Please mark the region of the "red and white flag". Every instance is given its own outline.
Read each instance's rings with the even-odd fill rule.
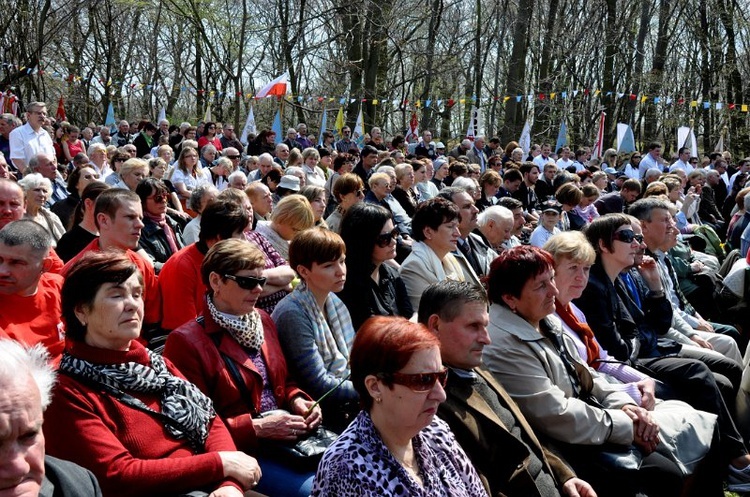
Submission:
[[[417,116],[416,112],[413,112],[410,119],[408,131],[405,138],[408,144],[411,139],[415,141],[419,139],[418,122]]]
[[[67,121],[66,113],[64,107],[64,101],[62,95],[59,100],[57,109],[55,117],[58,122],[63,121]]]
[[[286,94],[288,85],[288,79],[289,75],[286,71],[285,73],[275,79],[262,88],[256,95],[256,98],[263,98],[267,96],[273,96],[282,97]]]
[[[597,135],[592,152],[592,158],[597,158],[603,155],[604,147],[604,134],[606,113],[602,111],[600,117]]]

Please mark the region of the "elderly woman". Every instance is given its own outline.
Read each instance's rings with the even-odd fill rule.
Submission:
[[[72,170],[67,179],[67,190],[69,194],[66,198],[58,201],[52,206],[51,211],[59,217],[63,225],[66,229],[70,229],[73,215],[81,200],[81,195],[86,186],[91,183],[100,179],[100,175],[92,167],[83,167]]]
[[[50,180],[37,173],[25,175],[17,184],[22,187],[24,191],[26,202],[26,208],[24,217],[32,220],[41,225],[51,235],[54,247],[66,231],[59,217],[48,209],[45,204],[50,198],[52,186]]]
[[[272,441],[294,442],[313,432],[321,422],[321,410],[292,380],[278,339],[275,325],[268,314],[254,307],[267,280],[262,275],[266,258],[255,246],[243,240],[231,239],[218,242],[208,251],[201,267],[202,278],[207,290],[206,300],[200,317],[171,332],[163,352],[186,377],[212,399],[218,414],[222,417],[238,448],[249,453],[260,453],[259,461],[266,476],[256,490],[270,495],[309,496],[314,472],[291,467],[289,462],[275,461],[263,456],[265,443]]]
[[[87,151],[87,155],[89,158],[90,162],[89,166],[95,169],[98,174],[103,178],[105,178],[113,172],[108,163],[107,147],[101,143],[95,143],[90,145]]]
[[[363,201],[365,195],[364,184],[362,180],[358,175],[350,173],[345,173],[338,178],[333,187],[332,195],[336,202],[336,208],[325,221],[329,228],[335,232],[340,232],[341,223],[344,215],[351,207]]]
[[[557,441],[566,459],[582,477],[591,483],[600,495],[635,495],[641,491],[660,496],[681,495],[684,476],[676,464],[655,450],[660,443],[659,428],[649,411],[636,405],[631,397],[615,388],[580,360],[573,344],[562,332],[559,320],[552,315],[558,293],[554,278],[554,261],[549,254],[536,247],[521,246],[505,251],[493,262],[488,282],[488,292],[491,303],[489,332],[492,344],[485,346],[484,362],[512,396],[534,428]],[[624,448],[632,444],[643,459],[638,471],[627,471],[620,467],[600,462],[600,453],[605,445]]]
[[[182,202],[190,198],[190,192],[201,184],[211,184],[210,180],[208,180],[199,164],[198,152],[195,148],[183,146],[181,151],[173,174],[171,180]]]
[[[412,251],[404,261],[400,269],[400,275],[406,287],[413,309],[417,309],[423,292],[429,285],[447,279],[465,281],[461,266],[452,253],[457,249],[457,243],[460,236],[459,226],[460,216],[457,206],[452,202],[440,197],[436,197],[420,204],[412,220],[413,240]]]
[[[120,180],[113,186],[116,188],[122,188],[134,191],[140,181],[148,177],[150,173],[149,166],[145,160],[137,158],[132,158],[124,162],[119,170]]]
[[[289,243],[297,233],[314,225],[314,215],[309,201],[303,195],[293,194],[282,199],[273,209],[270,221],[259,221],[256,226],[256,231],[264,236],[284,259],[289,259]]]
[[[448,371],[442,366],[438,339],[421,325],[399,318],[376,317],[367,321],[357,334],[351,354],[352,381],[361,399],[362,410],[351,424],[326,452],[316,474],[312,496],[361,496],[386,495],[480,497],[487,495],[479,477],[446,423],[435,417],[438,406],[447,398],[443,389]]]
[[[348,362],[354,331],[349,313],[345,305],[335,294],[343,289],[346,280],[345,245],[340,236],[322,228],[312,228],[301,232],[294,238],[289,249],[289,262],[302,281],[293,291],[278,303],[272,315],[277,327],[281,344],[293,375],[307,393],[318,399],[331,392],[321,403],[328,425],[342,428],[349,423],[357,396],[349,377],[350,372]]]
[[[303,163],[302,164],[302,169],[305,175],[305,184],[315,186],[325,187],[326,183],[326,176],[324,171],[318,165],[320,158],[319,152],[314,148],[305,148],[302,152]]]
[[[415,176],[412,164],[400,164],[395,167],[396,185],[391,193],[401,206],[409,217],[413,217],[419,200],[418,193],[414,188],[415,182]]]
[[[78,463],[95,473],[105,495],[114,496],[182,494],[203,489],[215,497],[242,496],[242,491],[258,483],[261,472],[256,460],[236,449],[229,433],[215,412],[211,400],[194,385],[188,382],[171,363],[145,348],[138,340],[143,318],[142,280],[137,268],[126,256],[114,253],[88,253],[70,269],[62,289],[62,312],[66,327],[66,349],[59,367],[59,382],[44,425],[48,454]]]
[[[403,282],[394,264],[396,253],[396,240],[399,234],[392,221],[391,214],[386,208],[372,204],[361,203],[353,206],[344,217],[341,228],[341,236],[347,246],[347,279],[343,290],[338,294],[349,310],[354,328],[358,329],[366,319],[374,315],[413,317],[414,311]]]
[[[169,196],[169,190],[163,182],[154,178],[146,178],[137,185],[135,192],[140,197],[143,214],[143,226],[138,246],[145,251],[151,258],[156,274],[160,272],[162,266],[172,255],[185,246],[182,236],[182,231],[178,223],[167,214],[167,204]]]
[[[327,196],[323,186],[313,185],[308,184],[302,188],[299,193],[309,200],[314,216],[314,225],[328,228],[328,226],[323,218],[323,215],[326,209],[327,203]]]
[[[183,240],[186,246],[198,241],[200,230],[201,214],[208,204],[215,200],[220,192],[212,185],[206,183],[195,188],[191,193],[190,199],[187,204],[188,208],[197,213],[195,217],[188,222],[183,231]]]

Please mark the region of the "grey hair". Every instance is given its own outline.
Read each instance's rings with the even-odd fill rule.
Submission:
[[[452,182],[451,188],[461,189],[470,194],[476,189],[477,185],[475,181],[471,178],[465,177],[458,177]]]
[[[104,152],[106,155],[107,149],[107,147],[102,143],[94,143],[89,146],[89,147],[87,151],[87,155],[91,156],[96,150],[100,150]]]
[[[231,184],[234,179],[234,178],[242,176],[246,181],[247,177],[244,172],[238,169],[230,174],[227,179],[229,184]]]
[[[207,152],[214,151],[212,152],[217,153],[217,151],[216,147],[212,144],[206,144],[208,145],[204,145],[200,152],[202,156],[204,154]]]
[[[513,222],[513,214],[511,210],[505,207],[499,205],[495,205],[487,208],[478,215],[478,226],[483,227],[487,225],[491,220],[498,222],[503,220],[506,221]]]
[[[642,221],[651,221],[652,211],[658,209],[662,209],[671,212],[669,204],[663,200],[662,200],[657,197],[649,197],[638,200],[629,207],[628,214]]]
[[[46,348],[40,344],[29,347],[25,347],[16,341],[9,339],[0,339],[0,385],[5,389],[8,385],[16,384],[27,374],[31,376],[39,389],[41,398],[41,406],[43,410],[51,403],[52,391],[56,378],[56,374],[50,363],[50,357]]]
[[[41,225],[30,219],[21,219],[10,223],[0,230],[0,243],[10,247],[26,245],[30,246],[34,252],[40,253],[45,257],[49,251],[52,243],[51,236]]]
[[[661,175],[662,173],[659,169],[655,168],[650,168],[645,172],[644,177],[644,178],[657,177]]]
[[[39,165],[39,157],[41,156],[45,156],[45,154],[35,154],[30,158],[28,162],[28,166],[31,170],[36,171],[36,170]]]
[[[267,161],[271,163],[273,163],[273,156],[269,153],[262,153],[258,158],[259,162]]]
[[[209,193],[213,191],[218,195],[218,190],[215,186],[211,185],[204,185],[197,186],[197,187],[191,191],[191,195],[188,201],[188,207],[192,210],[199,212],[201,206],[203,202],[204,197]]]
[[[25,176],[20,180],[18,181],[18,185],[23,188],[24,192],[28,192],[42,185],[46,186],[49,192],[52,188],[51,181],[43,176],[39,173],[33,173]]]

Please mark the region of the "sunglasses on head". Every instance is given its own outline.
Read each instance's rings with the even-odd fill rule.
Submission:
[[[443,388],[447,382],[448,370],[444,368],[438,372],[409,374],[399,373],[380,373],[377,375],[380,379],[405,386],[416,393],[422,393],[429,392],[438,381]]]
[[[630,244],[635,240],[639,243],[642,243],[644,239],[642,235],[636,235],[633,230],[622,230],[616,231],[613,235],[613,240],[619,241]]]
[[[377,236],[375,241],[378,246],[382,248],[386,247],[386,246],[390,245],[391,241],[397,239],[400,233],[398,229],[394,228],[391,232],[380,234]]]
[[[233,281],[241,288],[247,290],[252,290],[259,286],[262,288],[265,284],[268,279],[264,277],[242,276],[232,275],[228,274],[224,274],[223,277],[229,279]]]

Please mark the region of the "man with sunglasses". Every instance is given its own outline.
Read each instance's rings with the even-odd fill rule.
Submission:
[[[577,478],[572,470],[559,458],[542,446],[522,413],[501,384],[481,366],[483,347],[491,342],[487,328],[489,321],[487,295],[480,286],[471,283],[446,280],[428,287],[421,298],[418,316],[420,322],[439,338],[442,361],[448,369],[448,378],[444,388],[447,398],[438,409],[438,416],[447,422],[480,476],[489,495],[528,496],[590,496],[595,494],[588,483]]]

